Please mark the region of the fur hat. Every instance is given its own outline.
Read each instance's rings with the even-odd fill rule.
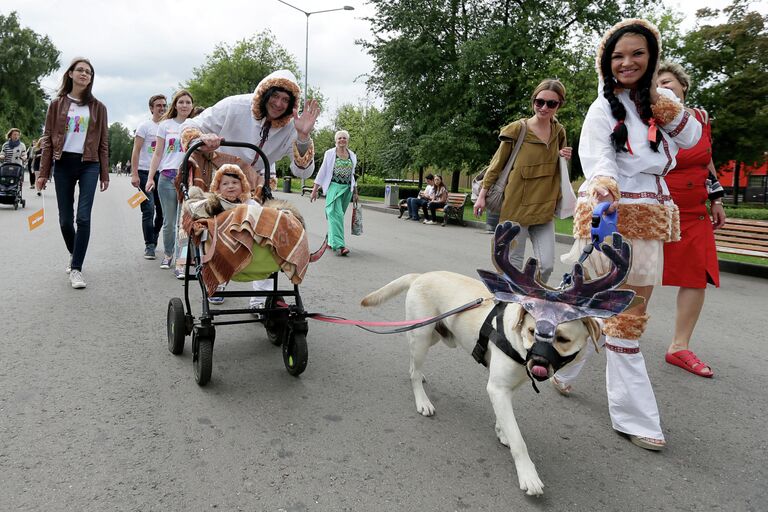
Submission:
[[[274,72],[265,77],[256,87],[251,103],[252,114],[256,120],[262,120],[267,114],[261,110],[261,101],[265,93],[272,87],[279,87],[287,91],[293,95],[295,105],[297,105],[301,95],[301,90],[293,73],[285,68]],[[286,112],[286,115],[276,120],[272,120],[272,127],[279,128],[288,124],[292,119],[292,112]]]
[[[596,68],[600,81],[604,81],[605,77],[602,75],[601,66],[601,62],[602,56],[606,48],[608,42],[615,33],[623,28],[634,25],[638,25],[643,27],[650,31],[654,36],[657,42],[659,51],[659,55],[657,60],[660,60],[662,49],[661,35],[657,27],[645,19],[634,18],[625,19],[611,27],[603,36],[597,48],[596,63]]]
[[[245,202],[251,198],[251,188],[247,177],[240,167],[234,164],[225,164],[220,167],[213,176],[209,191],[215,194],[219,194],[219,189],[220,183],[224,175],[236,176],[240,180],[242,187],[242,193],[238,198],[241,202]]]

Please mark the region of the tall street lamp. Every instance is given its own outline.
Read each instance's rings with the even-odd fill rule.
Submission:
[[[345,10],[352,11],[355,7],[346,5],[342,7],[338,8],[314,11],[307,12],[291,4],[282,0],[277,0],[281,3],[305,14],[306,18],[305,48],[305,83],[303,93],[303,104],[306,105],[308,77],[308,39],[309,17],[313,14]]]

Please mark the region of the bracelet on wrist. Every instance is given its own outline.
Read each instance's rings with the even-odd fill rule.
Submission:
[[[712,204],[722,205],[722,200],[718,199],[711,201]]]

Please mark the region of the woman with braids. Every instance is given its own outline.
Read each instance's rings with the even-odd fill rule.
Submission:
[[[645,301],[605,321],[606,381],[609,411],[614,429],[640,447],[650,450],[661,450],[666,444],[661,427],[658,408],[640,347],[640,340],[648,322],[647,307],[654,285],[660,284],[663,270],[663,242],[680,239],[678,211],[671,198],[664,177],[674,166],[678,148],[693,147],[701,136],[701,124],[683,108],[671,91],[656,88],[656,76],[662,40],[656,27],[642,19],[629,19],[618,23],[605,34],[598,48],[597,67],[602,91],[589,109],[582,129],[579,152],[586,179],[579,192],[579,199],[574,217],[575,246],[562,260],[573,262],[589,241],[592,209],[599,203],[610,202],[610,211],[618,210],[618,230],[632,245],[632,266],[625,286],[635,291]],[[552,382],[561,393],[570,394],[571,384],[584,362],[554,375]],[[610,265],[603,255],[596,251],[586,260],[585,267],[593,278],[609,271]]]

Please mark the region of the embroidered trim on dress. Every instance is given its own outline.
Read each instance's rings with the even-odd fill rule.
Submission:
[[[688,122],[691,116],[688,111],[684,111],[683,117],[681,121],[675,129],[669,132],[668,132],[671,137],[675,137],[680,134],[680,132],[684,129]]]
[[[608,350],[618,353],[627,354],[636,354],[640,352],[640,347],[630,348],[621,347],[616,345],[610,344],[606,342],[604,346]]]

